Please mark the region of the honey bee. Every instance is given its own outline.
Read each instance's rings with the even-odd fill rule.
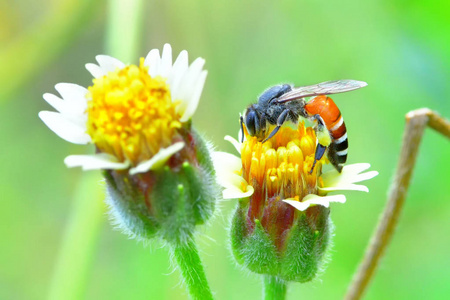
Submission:
[[[244,116],[240,116],[241,131],[244,123],[250,136],[255,136],[264,143],[275,135],[283,124],[287,121],[297,124],[301,116],[314,122],[317,140],[314,162],[310,172],[314,169],[316,162],[322,158],[328,147],[327,157],[338,172],[342,171],[343,165],[347,159],[348,141],[345,123],[339,109],[332,99],[325,95],[347,92],[367,86],[365,82],[353,80],[337,80],[335,81],[329,81],[313,85],[300,87],[294,87],[288,84],[278,85],[272,87],[268,89],[258,98],[258,102],[247,107]],[[268,134],[269,125],[276,125],[276,127]],[[305,97],[315,97],[306,103]]]

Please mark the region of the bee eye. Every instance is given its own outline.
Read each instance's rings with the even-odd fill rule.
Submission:
[[[247,114],[245,120],[245,124],[250,135],[251,136],[255,136],[259,130],[259,118],[257,114],[254,110],[250,110]]]

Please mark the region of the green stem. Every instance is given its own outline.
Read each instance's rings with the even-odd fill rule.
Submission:
[[[207,281],[195,242],[190,240],[186,243],[181,243],[172,246],[172,251],[185,282],[187,286],[192,299],[203,299],[207,300],[213,298],[212,294]]]
[[[274,300],[285,299],[286,295],[287,286],[285,281],[279,278],[274,276],[267,275],[265,276],[264,277],[264,299],[267,300]]]
[[[106,38],[106,49],[109,54],[127,63],[137,62],[136,57],[140,44],[142,26],[144,11],[144,0],[109,0],[108,5],[108,14]]]
[[[98,173],[87,173],[82,176],[77,187],[70,216],[66,226],[61,247],[57,258],[49,293],[48,299],[80,299],[85,297],[85,292],[91,263],[96,250],[99,232],[101,227],[104,213],[103,195],[103,191],[98,183],[100,179]]]

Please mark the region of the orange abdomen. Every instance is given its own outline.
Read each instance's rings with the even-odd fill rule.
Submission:
[[[331,98],[321,95],[314,98],[304,106],[305,111],[312,117],[316,114],[320,116],[330,134],[332,139],[331,143],[328,147],[327,157],[336,169],[341,173],[343,166],[347,159],[348,142],[345,123],[339,109]]]
[[[346,131],[345,124],[342,117],[339,109],[336,105],[332,99],[324,95],[322,95],[314,98],[309,102],[304,107],[307,112],[312,115],[316,114],[320,115],[324,122],[331,135],[334,139],[338,139],[344,135]]]

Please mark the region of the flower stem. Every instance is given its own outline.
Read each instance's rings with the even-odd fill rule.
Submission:
[[[389,192],[386,206],[379,223],[370,241],[363,259],[358,269],[355,273],[352,281],[345,296],[345,300],[354,300],[361,299],[370,282],[381,259],[391,239],[398,224],[399,217],[403,207],[419,148],[420,143],[425,129],[428,126],[450,139],[450,122],[429,109],[424,108],[409,112],[406,116],[406,125],[403,138],[401,153],[396,173]]]
[[[274,276],[267,275],[265,276],[264,277],[264,299],[267,300],[274,300],[285,299],[286,295],[287,286],[285,281],[279,278]]]
[[[104,205],[101,199],[104,193],[98,183],[100,179],[98,173],[87,173],[82,176],[78,185],[74,199],[70,217],[66,225],[65,232],[59,253],[57,259],[50,287],[48,299],[79,299],[84,297],[92,260],[97,248],[99,232],[103,223]]]
[[[131,63],[139,49],[140,43],[140,37],[143,26],[142,27],[145,5],[145,1],[141,0],[108,0],[108,16],[106,38],[106,50],[113,56],[122,60],[126,63]]]
[[[195,242],[191,239],[185,243],[180,243],[172,246],[172,251],[190,294],[193,299],[214,299],[208,284]]]

